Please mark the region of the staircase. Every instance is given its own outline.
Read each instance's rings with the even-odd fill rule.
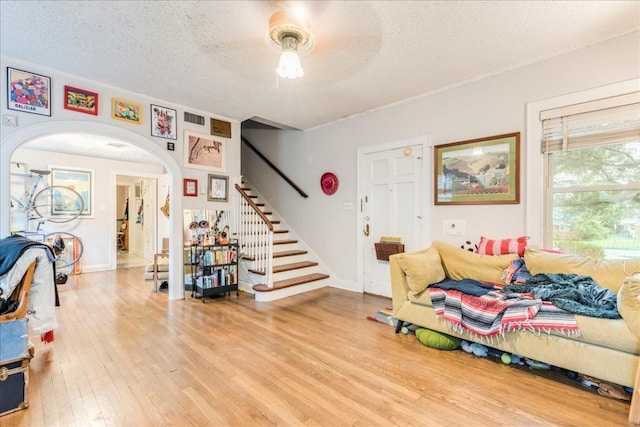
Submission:
[[[328,286],[330,275],[323,273],[319,262],[297,237],[265,203],[256,191],[251,189],[248,183],[243,182],[242,186],[236,186],[238,193],[238,239],[243,255],[239,277],[241,286],[253,293],[256,301],[272,301]]]

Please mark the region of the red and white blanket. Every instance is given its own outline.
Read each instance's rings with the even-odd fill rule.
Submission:
[[[455,330],[460,333],[466,331],[476,335],[490,337],[499,336],[508,331],[517,330],[542,331],[548,333],[556,331],[575,336],[579,336],[579,329],[574,315],[556,307],[552,304],[535,298],[529,293],[506,293],[499,291],[491,291],[480,297],[466,294],[457,290],[447,290],[431,287],[430,292],[430,297],[437,316],[445,320]]]

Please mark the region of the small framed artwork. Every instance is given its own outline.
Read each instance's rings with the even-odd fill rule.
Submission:
[[[519,204],[519,170],[520,156],[519,152],[520,132],[434,146],[434,193],[436,205],[512,204]]]
[[[99,97],[97,93],[69,86],[65,86],[64,91],[65,91],[64,108],[69,110],[94,115],[98,115],[98,101]]]
[[[228,177],[226,176],[208,174],[208,182],[207,201],[217,201],[228,202]]]
[[[198,183],[197,179],[184,179],[183,182],[183,192],[184,196],[189,197],[194,197],[198,195]]]
[[[136,124],[142,124],[142,106],[139,104],[124,100],[116,98],[112,98],[111,106],[112,114],[112,118]]]
[[[176,140],[177,138],[177,116],[176,110],[151,104],[151,135],[157,137],[166,138]]]
[[[211,126],[211,134],[214,135],[226,138],[231,138],[231,122],[211,118],[210,122]]]
[[[48,116],[51,116],[51,79],[45,76],[25,71],[7,67],[7,109]]]
[[[225,172],[225,166],[226,142],[220,139],[205,135],[201,135],[185,129],[184,136],[184,166],[189,168],[204,169],[211,171]]]
[[[51,185],[68,187],[76,191],[82,197],[84,204],[84,208],[80,215],[86,217],[92,217],[93,189],[93,170],[83,169],[79,169],[63,166],[50,166],[51,174]],[[64,212],[60,212],[59,215],[64,215]]]

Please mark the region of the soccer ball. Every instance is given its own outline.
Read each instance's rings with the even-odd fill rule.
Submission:
[[[478,246],[470,241],[466,240],[461,246],[461,249],[466,250],[470,252],[477,252],[478,248]]]

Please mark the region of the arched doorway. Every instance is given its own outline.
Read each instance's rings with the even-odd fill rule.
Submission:
[[[156,156],[169,175],[169,190],[171,194],[181,194],[182,171],[175,159],[165,150],[153,141],[138,134],[119,127],[100,123],[73,121],[59,121],[32,125],[10,135],[2,140],[0,147],[0,194],[2,210],[0,214],[0,234],[5,236],[9,234],[10,226],[9,209],[10,191],[10,164],[13,152],[22,144],[35,138],[48,134],[76,133],[80,132],[90,134],[104,135],[111,138],[120,139],[138,147]],[[180,197],[175,197],[171,199],[169,232],[170,240],[170,252],[169,299],[173,300],[185,298],[182,283],[183,271],[182,258],[178,255],[182,254],[182,201]],[[115,231],[112,236],[115,241]]]

